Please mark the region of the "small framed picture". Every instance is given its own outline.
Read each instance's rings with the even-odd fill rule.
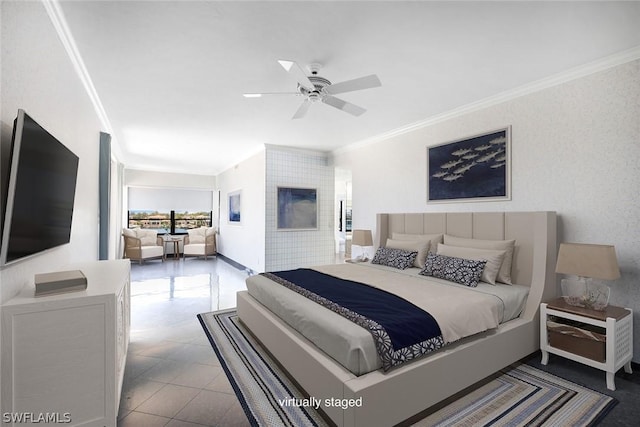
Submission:
[[[237,190],[228,194],[228,222],[232,224],[241,224],[241,190]]]

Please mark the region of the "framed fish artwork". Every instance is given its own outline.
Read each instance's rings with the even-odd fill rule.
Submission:
[[[502,201],[511,199],[511,158],[511,126],[508,127],[427,148],[427,203],[436,203],[466,201]]]

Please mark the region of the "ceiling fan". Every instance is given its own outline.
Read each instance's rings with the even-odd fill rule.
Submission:
[[[288,60],[278,60],[281,66],[298,81],[297,92],[257,93],[248,93],[242,94],[248,98],[254,98],[272,95],[290,95],[303,96],[305,99],[292,118],[297,119],[304,117],[311,105],[319,101],[346,112],[355,116],[359,116],[364,113],[366,109],[336,97],[334,95],[352,91],[367,89],[382,86],[379,78],[374,74],[334,84],[332,84],[329,80],[318,75],[322,64],[314,63],[309,65],[309,70],[311,74],[307,76],[303,70],[296,62]]]

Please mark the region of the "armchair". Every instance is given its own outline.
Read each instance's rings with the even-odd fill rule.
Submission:
[[[202,227],[200,228],[188,230],[188,234],[184,239],[183,253],[185,258],[188,256],[204,256],[206,261],[208,255],[216,255],[217,251],[216,242],[216,230],[212,227],[210,228]]]
[[[128,229],[124,228],[122,234],[124,239],[123,258],[128,258],[132,260],[137,260],[141,265],[145,260],[159,258],[163,260],[164,250],[162,238],[158,236],[156,230],[136,229]]]

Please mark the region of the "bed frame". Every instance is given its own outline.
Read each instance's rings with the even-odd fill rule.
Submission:
[[[353,406],[345,409],[337,406],[323,406],[324,413],[338,426],[390,426],[403,422],[539,349],[539,305],[557,296],[557,284],[554,270],[556,258],[556,216],[554,212],[524,212],[470,213],[437,213],[377,214],[376,247],[394,232],[417,234],[445,233],[461,237],[498,240],[517,239],[512,270],[513,283],[529,285],[531,289],[523,312],[520,317],[500,325],[497,329],[466,338],[417,360],[384,373],[380,370],[357,377],[333,360],[250,296],[246,291],[238,293],[238,313],[241,320],[288,372],[291,377],[311,396],[322,399],[352,399]]]

